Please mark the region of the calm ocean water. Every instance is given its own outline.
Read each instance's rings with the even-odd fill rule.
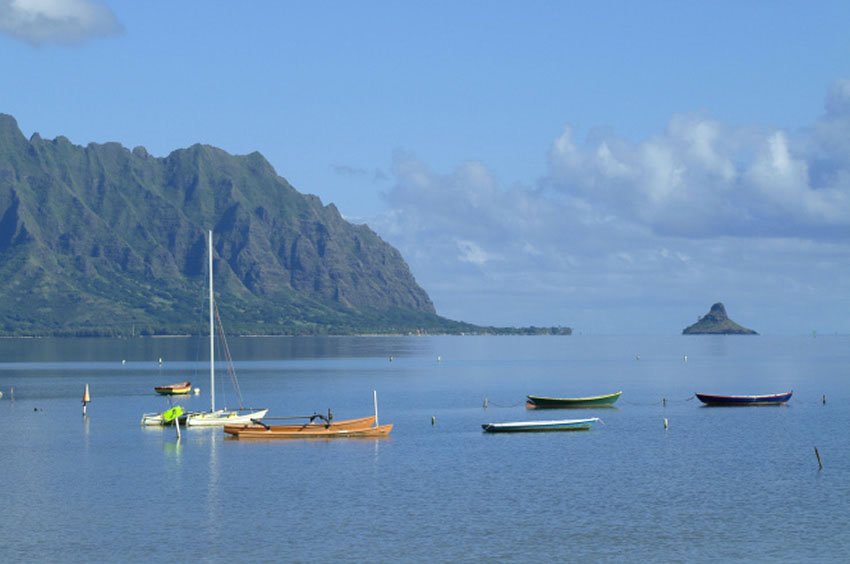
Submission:
[[[301,415],[332,408],[338,419],[371,414],[373,389],[378,391],[381,421],[396,424],[390,439],[255,442],[226,439],[220,429],[187,429],[179,442],[174,429],[141,428],[141,413],[166,409],[168,400],[154,395],[152,386],[189,379],[204,392],[181,403],[192,410],[209,404],[205,341],[197,339],[82,340],[0,340],[0,455],[2,474],[0,561],[152,562],[170,560],[214,562],[255,561],[744,561],[847,561],[850,547],[850,337],[624,337],[574,336],[562,337],[248,338],[229,340],[246,404],[271,408],[270,416]],[[604,423],[587,432],[485,435],[479,426],[485,422],[599,416]],[[616,409],[527,412],[524,395],[591,395],[624,390]],[[705,408],[692,393],[773,393],[793,389],[794,397],[785,407]],[[86,382],[93,398],[84,420],[80,401]],[[227,380],[217,394],[218,403],[234,400]],[[819,471],[814,448],[822,455],[824,469]]]

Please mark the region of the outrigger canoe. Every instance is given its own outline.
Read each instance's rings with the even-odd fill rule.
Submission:
[[[622,390],[614,393],[604,395],[584,397],[564,398],[535,396],[529,395],[526,404],[527,409],[556,408],[576,408],[599,407],[610,407],[615,403],[622,393]]]
[[[587,419],[552,420],[546,421],[529,421],[515,422],[493,423],[483,424],[482,427],[485,432],[495,433],[500,432],[531,432],[554,431],[574,431],[589,430],[593,424],[600,420],[599,418],[591,418]]]
[[[251,424],[235,425],[224,425],[224,432],[240,439],[271,439],[275,438],[286,439],[326,438],[369,437],[385,437],[392,431],[393,424],[377,425],[375,416],[361,418],[327,422],[323,417],[319,423],[313,417],[305,424],[270,425],[259,419],[255,419]]]
[[[780,405],[785,403],[791,398],[793,391],[783,393],[763,395],[715,395],[696,393],[695,395],[700,401],[709,406],[749,406],[772,405]]]
[[[154,387],[155,392],[162,395],[181,395],[190,393],[191,387],[191,382],[187,381],[177,383],[161,386]]]

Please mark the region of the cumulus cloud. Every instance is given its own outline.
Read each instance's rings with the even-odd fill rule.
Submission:
[[[395,154],[392,174],[395,182],[385,196],[391,212],[369,223],[401,251],[443,315],[480,323],[594,326],[604,332],[607,312],[615,326],[640,331],[650,322],[676,332],[693,320],[681,312],[698,314],[715,300],[763,305],[763,311],[777,311],[769,296],[789,298],[803,310],[818,302],[831,312],[839,302],[850,306],[850,272],[846,271],[850,252],[850,81],[837,83],[828,95],[823,116],[812,126],[793,131],[762,128],[731,127],[701,115],[675,115],[662,132],[635,144],[609,133],[593,132],[581,143],[569,127],[551,145],[547,174],[527,185],[503,186],[483,162],[467,162],[446,173],[435,172],[411,154]],[[794,309],[783,303],[785,317]]]
[[[850,155],[847,151],[850,134],[850,86],[842,84],[834,89],[827,103],[827,112],[814,128],[797,132],[733,129],[701,116],[675,116],[664,132],[640,143],[632,144],[619,139],[604,139],[578,146],[569,127],[554,143],[550,155],[549,187],[586,201],[596,209],[604,210],[621,220],[642,224],[657,233],[682,237],[751,236],[849,236],[850,232]]]
[[[95,0],[0,0],[0,32],[35,46],[50,43],[54,43],[70,45],[82,43],[88,39],[111,35],[121,31],[122,27],[109,7]]]

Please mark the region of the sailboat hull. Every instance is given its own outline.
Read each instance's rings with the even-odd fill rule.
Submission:
[[[268,413],[268,409],[261,409],[259,410],[219,410],[212,412],[205,412],[190,414],[186,421],[186,425],[192,427],[211,427],[228,425],[249,424],[255,419],[261,419]]]

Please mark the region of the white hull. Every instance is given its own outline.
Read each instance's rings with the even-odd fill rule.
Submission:
[[[221,426],[233,424],[250,424],[252,419],[262,419],[267,413],[269,409],[259,409],[261,410],[248,411],[238,410],[234,411],[228,410],[218,410],[214,412],[206,412],[190,414],[186,421],[186,426],[205,426],[209,427],[216,426]]]
[[[141,426],[172,426],[174,421],[166,422],[163,420],[162,413],[144,413],[141,422]],[[185,425],[186,420],[188,416],[195,415],[190,413],[185,413],[178,418],[181,425]]]
[[[143,415],[141,422],[141,426],[163,426],[164,422],[161,413],[148,413]]]

